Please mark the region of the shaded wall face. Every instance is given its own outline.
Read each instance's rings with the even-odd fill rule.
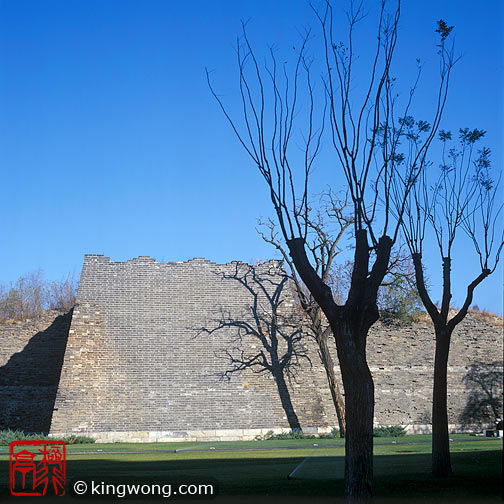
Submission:
[[[5,325],[0,328],[0,429],[22,430],[28,432],[49,433],[71,319],[71,312],[59,315],[55,312],[47,312],[34,319],[18,325]]]
[[[256,268],[273,271],[272,276],[265,284],[266,292],[254,285],[257,296],[232,276],[242,275],[241,264],[218,265],[198,259],[183,263],[160,264],[149,258],[141,258],[125,263],[114,263],[101,256],[86,256],[69,338],[52,427],[53,432],[153,431],[178,432],[205,430],[290,427],[273,373],[266,371],[258,375],[252,367],[230,375],[229,380],[220,378],[230,365],[230,356],[253,355],[260,343],[253,334],[243,333],[237,338],[237,326],[218,327],[222,320],[232,319],[244,322],[257,329],[257,312],[268,319],[270,307],[267,294],[281,278],[281,271],[276,261]],[[288,392],[302,425],[334,425],[335,419],[327,416],[320,394],[320,386],[307,358],[301,360],[299,366],[290,383]],[[282,310],[294,309],[292,304],[283,303]]]

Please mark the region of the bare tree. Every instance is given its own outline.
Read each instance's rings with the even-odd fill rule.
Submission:
[[[39,315],[43,310],[55,310],[68,311],[75,305],[78,283],[75,279],[73,274],[68,275],[66,279],[58,281],[48,281],[44,279],[44,275],[43,270],[39,269],[22,276],[7,289],[0,284],[0,321],[12,319],[15,320],[22,320]]]
[[[250,298],[250,305],[245,314],[232,314],[223,308],[213,327],[203,327],[198,330],[198,335],[205,334],[210,335],[219,331],[233,329],[234,333],[229,347],[222,349],[221,357],[228,362],[228,368],[218,374],[220,378],[229,380],[235,374],[239,374],[247,370],[260,374],[268,373],[274,378],[282,405],[291,429],[301,431],[302,429],[292,401],[287,382],[294,379],[298,368],[303,360],[309,361],[308,351],[302,340],[303,332],[298,323],[292,320],[292,313],[286,312],[283,306],[285,302],[285,290],[288,280],[283,270],[273,267],[261,272],[254,266],[238,263],[232,275],[221,273],[224,280],[236,282],[249,292]],[[258,344],[247,349],[247,343],[251,340]]]
[[[337,302],[345,297],[348,292],[352,269],[351,261],[336,263],[337,256],[344,251],[344,239],[345,231],[352,226],[353,219],[348,213],[348,196],[344,199],[339,199],[329,190],[321,194],[320,199],[321,205],[314,210],[309,207],[308,218],[308,237],[306,245],[315,270],[325,284],[331,288],[333,297]],[[344,400],[335,371],[335,363],[331,354],[329,340],[331,329],[323,312],[296,272],[295,267],[272,219],[258,222],[262,228],[258,231],[264,241],[274,246],[280,253],[288,268],[287,274],[289,275],[300,310],[307,320],[310,333],[318,344],[319,355],[325,369],[332,398],[338,420],[340,437],[345,437],[346,428]],[[392,250],[388,271],[380,287],[377,302],[381,313],[385,313],[388,318],[401,318],[417,307],[420,302],[414,283],[414,268],[410,256],[406,254],[406,245],[402,244],[396,249]]]
[[[47,300],[46,303],[48,309],[54,310],[67,311],[74,307],[77,299],[78,282],[75,277],[74,273],[71,273],[64,279],[57,281],[52,281],[47,283],[45,291]]]
[[[456,326],[464,319],[472,302],[475,288],[495,271],[504,242],[504,235],[498,217],[502,208],[497,204],[498,184],[493,181],[490,171],[490,152],[486,147],[476,151],[475,145],[486,133],[481,130],[459,129],[459,147],[447,148],[452,136],[450,132],[440,130],[439,137],[443,143],[442,160],[439,171],[432,170],[422,173],[408,199],[403,224],[403,230],[414,261],[417,288],[422,301],[434,325],[436,341],[432,417],[433,438],[432,447],[432,471],[435,476],[446,476],[452,473],[449,446],[447,403],[447,369],[451,336]],[[451,275],[455,240],[464,233],[479,260],[479,273],[468,284],[464,303],[458,311],[451,308],[452,293]],[[432,300],[425,283],[423,256],[425,241],[433,234],[442,262],[442,296],[440,309]],[[466,243],[465,254],[469,251]]]
[[[328,340],[331,334],[331,329],[324,314],[311,293],[306,287],[297,274],[295,267],[276,229],[275,222],[271,219],[260,223],[268,232],[258,231],[264,241],[274,246],[280,253],[288,267],[288,274],[301,310],[308,322],[308,326],[311,334],[317,343],[320,358],[325,370],[338,421],[340,437],[345,437],[346,429],[344,400],[335,371],[335,364],[332,357]],[[310,237],[306,244],[313,262],[314,268],[324,283],[339,291],[333,266],[336,257],[342,250],[341,246],[344,233],[352,224],[352,218],[347,214],[348,198],[340,200],[329,190],[321,195],[322,208],[315,209],[313,219],[309,208],[307,215],[308,232]],[[338,296],[336,292],[332,294]]]
[[[242,145],[265,180],[282,235],[298,275],[326,316],[335,339],[345,393],[346,436],[345,441],[345,494],[348,500],[368,499],[372,494],[373,451],[374,383],[365,357],[368,329],[380,318],[377,303],[378,290],[388,270],[391,250],[398,234],[402,212],[401,208],[393,219],[390,199],[393,187],[401,185],[404,203],[425,164],[426,155],[438,128],[446,98],[448,83],[453,61],[448,52],[443,50],[441,64],[441,81],[432,123],[427,129],[422,121],[415,153],[407,159],[399,150],[416,83],[399,112],[391,66],[396,45],[401,3],[392,14],[388,15],[383,1],[378,19],[377,40],[364,96],[354,96],[353,72],[356,58],[353,47],[354,30],[362,15],[361,7],[348,12],[349,28],[347,46],[336,41],[333,26],[333,10],[329,3],[315,13],[320,24],[323,42],[323,65],[325,69],[323,111],[319,112],[310,70],[312,62],[307,55],[307,45],[311,35],[309,30],[295,48],[297,57],[292,70],[285,64],[279,71],[274,50],[264,68],[257,60],[244,27],[242,40],[238,43],[237,52],[242,115],[241,125],[234,120],[208,81],[212,92]],[[308,221],[308,186],[314,162],[319,152],[324,128],[325,110],[330,118],[332,144],[339,169],[333,186],[347,190],[351,198],[355,249],[350,288],[345,304],[337,304],[329,287],[315,269],[307,249]],[[297,140],[297,122],[306,121],[301,140]]]

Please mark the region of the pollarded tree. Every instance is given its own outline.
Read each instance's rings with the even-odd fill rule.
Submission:
[[[456,326],[464,319],[471,304],[475,288],[495,271],[504,242],[504,235],[498,218],[501,208],[497,204],[498,184],[492,178],[490,171],[490,151],[486,147],[476,151],[475,145],[486,133],[481,130],[459,129],[459,146],[448,148],[452,133],[440,130],[439,137],[443,144],[442,162],[437,172],[433,167],[427,172],[422,173],[408,199],[403,222],[403,231],[410,249],[415,269],[417,288],[422,301],[434,325],[436,343],[435,350],[432,419],[433,438],[432,443],[432,470],[434,475],[441,477],[451,474],[447,406],[447,369],[451,336]],[[472,243],[475,256],[479,259],[479,271],[468,284],[464,303],[458,311],[451,308],[453,251],[461,236]],[[423,255],[425,242],[430,233],[434,234],[442,263],[442,295],[440,309],[434,304],[425,283]],[[469,250],[466,243],[464,251],[466,261]]]
[[[399,110],[392,71],[392,62],[397,42],[400,6],[389,16],[382,1],[378,19],[377,39],[362,96],[355,95],[353,73],[356,62],[353,40],[355,27],[362,17],[361,7],[348,13],[349,28],[347,45],[337,43],[333,26],[333,10],[328,2],[322,11],[315,11],[320,26],[323,43],[323,99],[317,101],[307,46],[311,35],[309,30],[296,50],[296,59],[291,71],[286,63],[279,70],[274,50],[264,68],[258,61],[243,27],[243,37],[237,48],[239,83],[242,113],[240,122],[232,117],[217,94],[211,89],[240,142],[265,180],[282,235],[298,275],[324,313],[335,339],[345,394],[346,435],[345,442],[345,494],[350,501],[369,498],[372,494],[373,454],[374,383],[367,363],[366,348],[368,330],[380,318],[377,303],[378,290],[388,270],[391,250],[397,238],[402,212],[392,218],[390,198],[393,184],[403,186],[404,203],[425,164],[427,152],[438,129],[447,94],[448,83],[453,61],[449,52],[442,47],[440,86],[431,126],[422,121],[417,153],[407,160],[399,152],[405,120],[409,113],[416,83]],[[308,190],[313,164],[319,153],[327,112],[330,119],[332,144],[335,155],[333,179],[327,181],[332,187],[349,192],[353,216],[354,258],[349,291],[345,304],[337,304],[330,288],[317,272],[310,260],[306,245],[308,230]]]
[[[347,241],[346,232],[353,225],[353,218],[348,213],[348,197],[340,200],[329,190],[322,193],[320,200],[321,205],[315,210],[308,208],[308,234],[306,245],[313,267],[324,283],[330,287],[334,298],[337,303],[347,295],[351,277],[352,261],[338,261],[338,256],[345,250]],[[345,437],[346,429],[344,400],[335,370],[335,365],[330,348],[331,328],[323,312],[311,293],[300,279],[290,256],[280,237],[273,220],[260,221],[261,228],[259,232],[264,241],[272,245],[279,251],[287,266],[287,273],[292,283],[293,289],[301,312],[306,317],[309,334],[317,341],[321,361],[325,369],[329,387],[338,420],[340,436]],[[405,317],[421,303],[414,285],[414,270],[410,255],[406,254],[403,243],[396,250],[392,250],[389,262],[389,269],[379,289],[377,303],[382,316],[400,319]]]

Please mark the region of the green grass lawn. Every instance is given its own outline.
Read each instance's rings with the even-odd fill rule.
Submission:
[[[131,483],[211,482],[218,485],[219,501],[229,496],[230,502],[237,502],[232,496],[248,496],[257,500],[268,496],[273,502],[282,502],[281,496],[296,496],[309,502],[309,496],[327,497],[333,502],[343,495],[344,447],[343,439],[328,440],[301,440],[198,443],[179,443],[74,445],[68,446],[67,465],[67,481],[77,480]],[[443,480],[433,480],[430,475],[430,436],[408,436],[401,438],[375,438],[375,495],[378,501],[413,502],[501,502],[502,464],[502,440],[483,440],[465,435],[453,435],[451,445],[454,476]],[[8,494],[8,454],[0,450],[0,494]],[[304,461],[291,480],[286,477]],[[133,453],[104,453],[121,451]]]
[[[67,453],[104,451],[108,452],[123,451],[164,451],[205,450],[213,448],[217,450],[252,449],[269,448],[281,448],[286,449],[296,447],[311,447],[315,444],[321,447],[344,447],[345,439],[336,438],[334,439],[305,439],[283,440],[211,442],[187,442],[133,443],[100,443],[67,445]],[[374,445],[385,445],[396,444],[412,443],[431,444],[431,435],[410,435],[402,437],[390,437],[374,438]],[[467,442],[480,441],[488,442],[488,439],[467,434],[452,434],[450,438],[456,441],[463,441]],[[8,446],[0,446],[0,455],[8,452]]]

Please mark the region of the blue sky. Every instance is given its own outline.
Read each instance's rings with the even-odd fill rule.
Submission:
[[[161,261],[182,261],[201,256],[216,262],[249,261],[277,257],[255,232],[257,218],[273,214],[264,183],[236,141],[207,88],[204,67],[210,68],[218,90],[231,108],[238,99],[234,47],[242,19],[249,19],[248,31],[259,54],[271,43],[287,53],[306,24],[317,27],[307,1],[206,1],[120,0],[0,0],[0,211],[3,241],[0,250],[0,283],[7,284],[25,273],[42,267],[48,279],[58,279],[73,271],[79,275],[85,253],[103,254],[120,261],[147,254]],[[404,77],[405,91],[414,76],[415,58],[420,57],[426,65],[419,87],[418,108],[427,114],[436,88],[437,63],[434,45],[436,21],[442,17],[455,27],[457,52],[463,56],[455,68],[443,128],[454,129],[465,126],[487,129],[485,145],[491,148],[494,169],[502,169],[503,102],[502,1],[494,0],[482,2],[425,0],[404,3],[397,57],[398,81]],[[502,314],[502,267],[476,291],[475,304]],[[477,269],[464,241],[455,255],[455,304],[460,304],[465,287]],[[332,171],[321,168],[314,180],[314,193],[327,183],[336,189],[340,177]],[[440,259],[433,252],[427,260],[433,289],[438,289]],[[359,35],[363,53],[375,35],[365,25],[374,21],[371,1],[370,13]],[[322,159],[330,155],[330,145],[325,144]],[[343,13],[340,1],[335,8]]]

